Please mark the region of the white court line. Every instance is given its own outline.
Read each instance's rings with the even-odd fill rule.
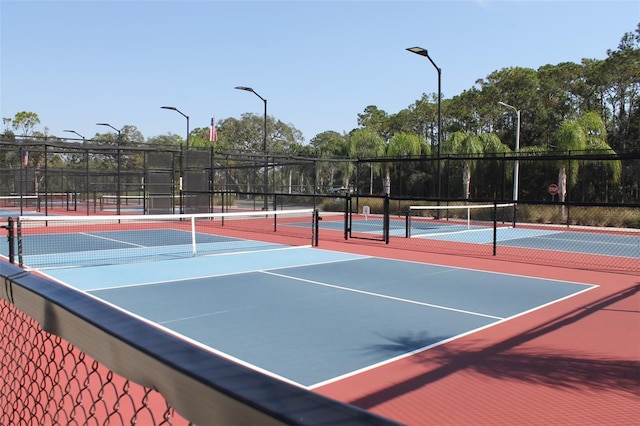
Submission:
[[[144,317],[98,297],[86,291],[80,290],[69,284],[54,277],[43,274],[48,278],[73,291],[82,293],[86,296],[107,305],[113,309],[123,313],[153,328],[161,331],[179,340],[185,341],[201,349],[220,357],[234,362],[253,370],[304,389],[307,389],[307,387],[288,378],[277,374],[227,353],[202,343],[192,338],[188,337],[165,326],[160,323],[150,320]]]
[[[482,228],[478,229],[466,229],[457,231],[441,232],[432,233],[426,234],[420,234],[414,235],[412,234],[410,238],[419,238],[434,237],[448,235],[464,234],[468,233],[483,232],[493,232],[493,228]],[[507,228],[503,227],[498,229],[509,229],[513,227],[510,227]]]
[[[221,277],[246,274],[265,272],[265,269],[252,269],[220,273],[216,273],[190,277],[182,277],[171,279],[167,279],[159,281],[152,281],[105,287],[93,288],[87,291],[93,292],[98,291],[133,287],[155,285],[160,285],[170,283],[177,283],[187,281]],[[287,265],[271,268],[268,270],[276,270],[321,265],[346,262],[368,258],[371,256],[360,256],[353,258],[335,259],[316,262],[310,262],[302,264]],[[293,247],[287,247],[275,249],[215,254],[200,256],[203,257],[232,256],[238,255],[241,256],[250,253],[259,253],[288,250],[294,250],[302,248],[310,248],[310,246],[297,246]],[[106,265],[115,267],[123,265]],[[156,263],[159,261],[152,261],[151,262]]]
[[[335,285],[301,278],[267,271],[258,271],[261,273],[299,281],[303,282],[342,290],[386,299],[408,303],[435,308],[450,311],[494,319],[501,320],[505,318],[496,316],[469,311],[438,305],[401,298],[382,294]]]
[[[541,309],[571,298],[598,287],[597,284],[580,291],[549,302],[500,320],[450,337],[434,343],[385,360],[344,374],[306,387],[307,389],[312,390],[362,373],[368,371],[390,364],[399,360],[404,359],[433,348],[438,347],[466,336],[474,334],[483,330],[491,328],[514,319],[531,313]]]
[[[498,239],[499,242],[503,242],[516,240],[531,239],[543,238],[548,235],[554,235],[562,233],[563,231],[536,230],[535,229],[536,233],[530,233],[531,230],[510,227],[506,229],[514,229],[517,234],[517,232],[528,231],[521,235],[515,235],[511,237],[499,236]],[[560,241],[556,239],[555,241]]]
[[[132,246],[140,248],[147,248],[147,246],[140,245],[133,243],[132,243],[125,241],[109,238],[96,235],[88,233],[81,232],[80,235],[83,235],[97,239],[99,239],[114,242]]]

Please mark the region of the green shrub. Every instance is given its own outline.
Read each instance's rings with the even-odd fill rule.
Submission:
[[[540,205],[518,205],[517,222],[526,223],[557,224],[566,225],[568,220],[569,225],[582,226],[628,228],[640,228],[640,209],[593,206],[584,207],[580,206]]]

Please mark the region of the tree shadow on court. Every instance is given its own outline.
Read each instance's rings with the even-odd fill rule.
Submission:
[[[417,332],[415,333],[407,333],[406,335],[390,336],[385,336],[378,333],[378,336],[388,341],[388,343],[372,345],[365,349],[366,352],[376,354],[383,353],[387,358],[405,354],[418,350],[427,348],[450,337],[448,336],[433,336],[426,332]]]
[[[589,357],[585,358],[579,352],[573,353],[568,352],[554,353],[542,348],[538,351],[530,348],[526,350],[517,347],[537,338],[574,324],[592,314],[605,310],[616,303],[633,296],[640,291],[640,282],[634,286],[576,309],[519,335],[479,350],[463,350],[449,349],[444,345],[437,348],[435,357],[431,351],[424,354],[423,361],[437,365],[434,369],[405,381],[349,402],[359,407],[370,408],[403,394],[414,391],[462,370],[468,370],[495,378],[519,381],[548,386],[578,390],[612,390],[637,396],[640,379],[640,361],[636,360]],[[391,337],[389,345],[377,345],[377,350],[387,349],[394,352],[401,347],[410,348],[415,344],[426,343],[430,340],[417,335]],[[638,310],[619,311],[635,315],[640,314]],[[628,321],[636,324],[639,318],[635,316]]]

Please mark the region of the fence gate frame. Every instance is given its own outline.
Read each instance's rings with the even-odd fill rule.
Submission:
[[[356,198],[355,213],[358,214],[359,202],[358,204],[359,195],[352,196],[350,193],[345,196],[345,231],[344,229],[345,240],[352,239],[357,239],[379,241],[389,244],[390,225],[390,200],[388,194],[383,197],[378,197],[383,199],[382,227],[381,234],[379,235],[372,232],[358,232],[354,233],[353,228],[353,217],[354,211],[353,204],[354,198]],[[373,196],[369,195],[366,197],[370,198]]]

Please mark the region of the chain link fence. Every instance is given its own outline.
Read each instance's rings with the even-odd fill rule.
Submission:
[[[59,337],[42,330],[40,324],[4,299],[0,298],[0,408],[0,425],[7,425],[119,425],[185,425],[190,424],[177,414],[158,392],[124,379]]]
[[[268,153],[233,153],[154,146],[120,146],[70,143],[62,141],[0,140],[0,208],[6,216],[34,212],[45,214],[114,214],[196,213],[236,210],[315,208],[344,222],[338,231],[321,229],[321,238],[343,237],[353,231],[353,213],[360,213],[366,205],[371,215],[382,214],[385,195],[389,196],[389,215],[403,218],[408,206],[414,204],[448,205],[517,202],[517,227],[553,226],[599,233],[626,233],[633,238],[640,227],[640,153],[611,154],[594,152],[574,152],[547,154],[509,154],[477,156],[453,156],[413,158],[320,158]],[[485,247],[461,246],[433,240],[428,246],[433,250],[469,255],[484,254]],[[523,248],[511,254],[512,260],[537,258],[544,249],[528,250]],[[602,255],[593,260],[581,260],[579,264],[616,264],[608,255]],[[412,249],[421,249],[416,241],[403,241],[401,246]],[[631,259],[628,269],[635,270],[637,259]],[[561,255],[581,259],[576,252]],[[549,245],[545,250],[557,250]],[[396,236],[391,233],[392,244]]]

